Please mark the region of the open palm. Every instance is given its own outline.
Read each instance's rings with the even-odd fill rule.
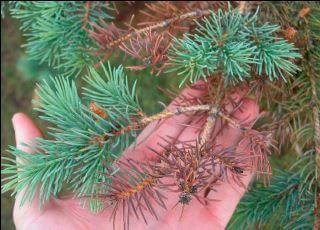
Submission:
[[[169,192],[166,194],[168,210],[157,210],[158,214],[159,220],[149,217],[147,226],[143,220],[138,220],[134,217],[131,218],[130,223],[131,229],[190,229],[195,230],[199,229],[203,230],[210,229],[224,229],[231,217],[241,197],[246,189],[231,182],[220,183],[216,188],[217,192],[211,192],[208,197],[217,200],[212,202],[205,206],[194,199],[184,209],[182,218],[180,220],[181,208],[178,206],[173,208],[177,202],[177,194]],[[22,207],[19,207],[21,193],[17,195],[14,210],[14,221],[17,229],[112,229],[113,225],[110,217],[112,210],[107,208],[102,213],[94,214],[81,207],[78,200],[72,198],[68,199],[59,199],[53,198],[40,210],[36,199],[30,204],[26,204]],[[161,150],[158,143],[164,141],[160,138],[167,136],[175,137],[182,141],[195,139],[197,135],[196,126],[199,126],[199,122],[193,125],[194,118],[183,114],[162,121],[160,124],[152,123],[144,129],[138,138],[138,145],[127,149],[123,155],[139,161],[145,161],[154,157],[154,154],[150,151],[148,147]],[[41,132],[27,116],[21,113],[17,113],[12,119],[15,131],[17,147],[31,154],[30,150],[19,144],[31,142],[34,138],[41,136]],[[253,122],[256,118],[258,114],[258,107],[253,100],[244,98],[241,107],[232,115],[239,121]],[[234,145],[241,137],[241,131],[235,128],[226,125],[217,137],[217,143],[225,147]],[[201,97],[204,91],[189,88],[183,91],[184,96]],[[121,212],[115,222],[116,229],[123,229]],[[247,172],[243,178],[243,182],[247,187],[253,175]],[[244,92],[238,92],[231,95],[236,102]],[[170,104],[169,109],[174,107],[175,102]],[[230,104],[228,109],[232,110],[232,105]],[[215,130],[219,129],[217,124]]]

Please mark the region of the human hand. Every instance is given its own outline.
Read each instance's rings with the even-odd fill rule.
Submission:
[[[224,229],[231,217],[240,199],[245,191],[245,188],[231,182],[223,182],[216,187],[217,192],[210,192],[208,198],[220,201],[212,201],[206,207],[194,199],[185,207],[182,219],[179,219],[181,210],[177,208],[171,209],[177,201],[177,194],[166,193],[168,210],[157,210],[159,219],[150,218],[146,226],[144,222],[133,217],[131,221],[132,229],[190,229],[194,230],[199,229]],[[78,200],[73,198],[65,199],[57,199],[52,197],[49,202],[44,205],[43,210],[39,210],[37,198],[36,197],[32,203],[19,207],[23,191],[17,195],[14,210],[14,221],[17,229],[66,229],[70,230],[75,229],[113,229],[112,222],[109,218],[113,209],[106,208],[102,213],[95,214],[81,207]],[[161,151],[161,147],[157,144],[162,141],[160,137],[170,136],[178,138],[181,141],[195,139],[197,135],[191,117],[182,114],[165,120],[159,124],[153,123],[146,127],[139,136],[137,141],[142,143],[137,146],[128,148],[123,155],[132,158],[138,161],[145,161],[155,156],[148,147]],[[31,150],[20,144],[22,143],[28,143],[37,137],[41,137],[41,133],[28,116],[18,112],[12,119],[15,132],[17,147],[32,154]],[[239,121],[253,122],[258,115],[258,107],[253,100],[245,98],[240,108],[232,115]],[[217,138],[217,143],[224,147],[233,146],[241,137],[241,130],[231,127],[224,127],[222,132]],[[182,93],[187,96],[192,95],[192,97],[202,97],[203,91],[193,89],[187,89]],[[251,173],[247,172],[242,181],[246,188],[252,177]],[[116,219],[116,229],[120,229],[123,227],[121,214]],[[234,101],[241,97],[242,92],[238,92],[232,95]],[[180,124],[191,124],[186,127]],[[174,102],[168,107],[173,108]],[[218,125],[215,129],[219,129]]]

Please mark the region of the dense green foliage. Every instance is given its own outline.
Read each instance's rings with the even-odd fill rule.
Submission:
[[[200,79],[223,77],[224,83],[263,82],[263,87],[259,89],[259,84],[252,84],[252,92],[256,92],[261,104],[261,108],[270,112],[265,119],[269,121],[267,129],[272,130],[279,143],[279,152],[288,152],[298,156],[297,164],[288,170],[282,169],[276,173],[268,187],[264,187],[258,182],[242,200],[230,224],[230,228],[246,227],[263,228],[267,225],[287,229],[312,229],[317,217],[317,194],[319,190],[319,167],[316,163],[319,145],[318,134],[320,98],[320,82],[319,3],[263,3],[259,11],[253,5],[250,13],[241,13],[236,9],[212,11],[209,16],[196,22],[196,33],[185,33],[183,38],[175,38],[168,55],[169,63],[168,71],[183,76],[179,83],[181,87],[186,82],[193,83]],[[99,201],[98,195],[107,193],[110,175],[117,172],[115,167],[113,172],[108,170],[137,135],[135,131],[114,135],[123,128],[127,127],[133,119],[144,113],[136,96],[136,82],[130,85],[122,66],[114,68],[102,66],[103,74],[96,70],[92,65],[99,60],[97,52],[101,51],[87,33],[88,21],[95,23],[112,19],[109,6],[94,2],[89,11],[85,2],[9,2],[11,14],[22,22],[21,28],[27,38],[26,46],[28,54],[32,59],[47,63],[55,68],[62,75],[40,83],[38,93],[40,99],[35,104],[41,114],[40,118],[50,123],[48,138],[36,140],[36,154],[31,155],[10,146],[10,157],[2,157],[5,161],[2,173],[6,175],[2,189],[3,193],[13,189],[13,195],[27,187],[22,204],[26,201],[33,199],[36,189],[40,189],[39,198],[42,205],[51,195],[58,196],[64,188],[75,193],[77,197],[91,197],[90,208],[96,211],[103,207]],[[82,100],[79,95],[73,77],[81,72],[84,68],[88,70]],[[284,39],[279,36],[284,28],[290,26],[298,30],[295,40]],[[105,111],[106,117],[101,116],[90,109],[91,102]],[[297,17],[302,7],[309,7],[310,13]],[[15,157],[21,159],[17,163]]]
[[[134,131],[113,138],[112,130],[128,125],[128,117],[141,110],[135,96],[135,84],[130,89],[122,67],[112,69],[109,65],[104,71],[103,78],[92,68],[90,74],[86,79],[92,87],[84,89],[89,100],[83,104],[78,94],[74,81],[64,77],[56,77],[44,82],[39,88],[38,94],[40,98],[36,105],[41,113],[41,118],[52,124],[49,128],[49,139],[37,139],[35,154],[27,154],[14,147],[9,148],[13,158],[3,157],[9,162],[2,165],[6,167],[1,173],[9,175],[5,180],[11,180],[3,186],[3,191],[14,189],[14,193],[18,192],[27,187],[22,204],[26,201],[34,198],[36,188],[40,185],[40,204],[48,200],[51,195],[57,196],[65,184],[68,183],[68,188],[75,192],[78,197],[90,194],[97,195],[104,191],[105,186],[97,186],[102,183],[108,184],[107,174],[112,173],[105,171],[107,166],[113,162],[130,143],[130,134],[134,135]],[[106,109],[108,116],[107,120],[103,119],[88,109],[89,101],[94,101]],[[96,137],[105,137],[102,141],[94,141]],[[15,162],[14,157],[18,157],[22,162]]]
[[[112,9],[106,2],[94,2],[90,3],[90,8],[87,8],[84,1],[11,1],[9,5],[10,12],[13,17],[19,19],[22,23],[20,28],[24,33],[27,38],[27,42],[24,46],[30,58],[41,62],[45,62],[59,70],[59,73],[68,76],[80,73],[82,69],[93,64],[98,61],[95,54],[97,47],[94,41],[88,36],[87,29],[91,27],[90,22],[94,23],[100,20],[108,20],[112,19]]]
[[[245,228],[254,229],[255,227],[262,228],[268,224],[269,227],[285,229],[312,229],[315,218],[313,211],[314,209],[314,195],[316,191],[316,164],[314,160],[315,152],[311,150],[304,155],[295,165],[293,165],[289,171],[280,170],[274,175],[270,185],[266,187],[261,184],[256,184],[243,198],[237,209],[235,216],[231,223],[229,223],[229,228],[234,229]]]
[[[242,200],[230,224],[230,229],[237,229],[239,225],[263,228],[267,228],[298,229],[313,229],[317,220],[320,216],[318,194],[320,189],[319,140],[320,78],[320,38],[319,28],[320,4],[316,2],[270,3],[261,6],[262,16],[260,20],[278,23],[284,28],[290,27],[295,29],[296,33],[293,39],[303,56],[300,63],[301,71],[297,73],[284,86],[273,85],[274,91],[263,96],[263,100],[268,102],[266,107],[270,112],[276,126],[270,125],[275,131],[276,137],[282,154],[293,154],[297,159],[295,165],[287,172],[283,169],[274,176],[270,186],[266,187],[258,185],[251,189]],[[278,95],[282,95],[282,99],[276,99],[276,104],[272,102]],[[303,12],[308,12],[302,17]]]
[[[184,76],[184,81],[189,80],[193,82],[212,75],[217,72],[221,71],[227,82],[230,81],[236,82],[241,81],[251,76],[251,69],[255,70],[259,76],[267,75],[271,81],[280,77],[285,79],[285,74],[291,75],[299,69],[290,59],[301,57],[296,48],[285,40],[277,37],[275,32],[279,30],[279,26],[267,23],[263,24],[257,22],[257,12],[253,15],[243,15],[238,11],[229,10],[225,12],[219,9],[218,13],[212,13],[209,18],[205,18],[202,22],[197,23],[198,27],[195,34],[186,34],[184,39],[176,39],[176,42],[172,48],[169,58],[173,66],[170,70]]]

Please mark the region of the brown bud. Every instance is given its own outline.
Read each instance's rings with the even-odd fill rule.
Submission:
[[[302,8],[299,12],[298,16],[301,18],[304,18],[310,11],[310,7],[306,7]]]
[[[94,102],[91,102],[89,106],[90,111],[96,114],[104,119],[107,119],[108,117],[107,113]]]
[[[291,40],[296,36],[297,30],[295,28],[288,26],[290,27],[285,28],[287,29],[282,30],[282,33],[285,38],[285,39],[290,40]]]
[[[142,111],[138,111],[137,114],[141,117],[145,117],[145,115]]]
[[[109,136],[105,135],[106,136],[93,136],[91,140],[90,139],[89,144],[97,144],[100,146],[98,147],[103,147],[103,144],[108,140]]]

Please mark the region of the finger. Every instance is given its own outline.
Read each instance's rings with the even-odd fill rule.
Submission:
[[[32,121],[29,117],[22,113],[18,113],[13,116],[12,120],[14,131],[15,131],[16,147],[24,152],[32,154],[32,148],[23,145],[23,143],[31,145],[35,138],[41,137],[42,135],[40,131],[37,127]],[[23,217],[29,215],[30,212],[38,208],[37,202],[37,198],[31,203],[22,207],[20,207],[21,200],[24,194],[24,189],[17,194],[16,199],[14,206],[14,211],[13,213],[16,226],[18,221],[24,219]],[[22,160],[17,158],[16,161],[23,164]]]
[[[31,143],[35,138],[43,136],[42,135],[40,131],[37,127],[32,121],[29,117],[22,113],[17,113],[13,116],[12,120],[13,126],[15,133],[16,147],[21,150],[27,153],[32,153],[32,149],[28,147],[23,145],[23,143]]]
[[[192,116],[185,114],[174,116],[159,122],[157,121],[153,122],[146,127],[138,137],[136,141],[137,145],[133,145],[124,152],[123,156],[132,158],[138,161],[143,161],[151,159],[155,157],[155,154],[148,149],[151,148],[157,151],[161,151],[162,149],[159,144],[164,145],[169,144],[158,137],[164,137],[169,136],[173,138],[177,138],[190,122],[193,119]],[[170,104],[166,109],[171,110],[175,108],[185,100],[199,98],[199,99],[207,93],[206,86],[206,82],[200,81],[194,85],[183,90],[180,96],[174,100]]]
[[[210,211],[214,216],[218,218],[222,226],[226,226],[232,215],[238,203],[239,202],[252,178],[252,174],[245,171],[246,175],[242,177],[242,182],[244,187],[238,185],[232,179],[227,182],[222,183],[215,188],[218,191],[210,193],[208,198],[220,200],[217,202],[211,203],[210,207]],[[234,118],[240,122],[244,121],[248,124],[254,122],[257,117],[259,113],[259,109],[257,104],[252,100],[248,99],[244,99],[241,106],[241,110],[238,110],[233,114]],[[221,135],[217,137],[217,144],[225,148],[233,146],[237,146],[237,144],[242,136],[242,131],[237,128],[227,126],[223,131]]]

